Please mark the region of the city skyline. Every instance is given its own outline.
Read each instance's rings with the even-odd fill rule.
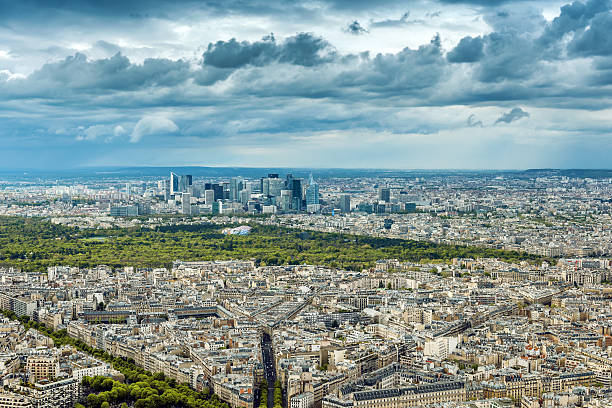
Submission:
[[[107,2],[102,6],[93,1],[70,2],[38,1],[13,3],[3,0],[0,27],[0,134],[2,148],[0,169],[52,170],[126,166],[172,166],[415,169],[611,168],[612,67],[612,7],[609,1],[489,1],[467,0],[355,2],[332,1],[244,2],[144,1]]]
[[[612,47],[612,0],[0,0],[0,408],[612,408]]]

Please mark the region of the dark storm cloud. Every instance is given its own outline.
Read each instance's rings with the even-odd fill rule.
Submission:
[[[308,33],[301,33],[285,40],[284,44],[280,47],[279,62],[305,66],[313,66],[332,61],[336,55],[336,51],[326,40]]]
[[[474,65],[477,80],[487,83],[528,80],[541,71],[543,62],[551,59],[563,59],[566,54],[577,56],[608,55],[612,52],[612,16],[609,11],[610,5],[608,0],[591,0],[586,3],[575,2],[562,7],[560,15],[549,23],[544,25],[543,16],[529,8],[511,8],[499,10],[486,14],[485,19],[496,31],[481,37],[465,37],[446,55],[450,63],[469,63]],[[566,35],[574,35],[566,51],[564,43],[560,41]]]
[[[569,46],[569,51],[573,54],[583,56],[608,56],[612,55],[612,13],[607,12],[598,14],[591,20],[587,29],[575,36]]]
[[[239,42],[233,38],[228,41],[219,41],[213,44],[209,44],[207,49],[203,55],[204,64],[219,68],[238,68],[247,65],[254,65],[258,66],[265,65],[278,58],[279,50],[274,37],[271,35],[263,38],[261,41],[251,42],[245,41]]]
[[[446,65],[440,45],[440,38],[436,36],[431,42],[416,49],[406,48],[396,54],[378,54],[373,57],[366,53],[359,55],[346,55],[326,64],[310,66],[296,66],[275,63],[264,66],[249,65],[234,71],[224,85],[226,95],[238,98],[246,96],[320,99],[327,98],[343,103],[349,103],[354,100],[380,98],[381,102],[388,98],[403,96],[406,102],[415,98],[424,96],[424,92],[439,83],[444,74]]]
[[[355,35],[360,35],[364,34],[368,32],[368,30],[363,27],[357,20],[354,20],[354,21],[350,23],[346,26],[344,30],[349,33]]]
[[[479,61],[484,56],[483,49],[484,44],[481,37],[472,38],[470,35],[466,37],[462,38],[457,46],[447,54],[448,61],[454,63],[468,63]]]
[[[123,90],[135,90],[145,87],[153,87],[157,86],[168,87],[174,86],[186,80],[189,76],[189,64],[182,60],[175,61],[167,59],[147,59],[141,64],[132,64],[128,58],[118,53],[110,58],[91,61],[84,54],[78,53],[59,62],[46,64],[27,78],[6,82],[4,89],[15,95],[24,96],[56,96],[70,90],[100,91]],[[0,91],[3,89],[0,83]]]
[[[234,39],[210,43],[203,54],[202,65],[194,66],[183,60],[152,58],[138,64],[119,53],[110,58],[90,59],[79,53],[57,62],[46,64],[26,78],[9,80],[9,73],[0,74],[0,92],[9,98],[46,97],[49,103],[82,104],[87,94],[104,95],[86,103],[127,106],[208,106],[225,98],[249,95],[255,97],[309,98],[314,99],[331,98],[341,103],[354,99],[373,98],[391,103],[392,98],[402,97],[402,104],[444,105],[451,104],[494,103],[501,101],[546,99],[554,101],[569,95],[570,89],[539,83],[536,89],[525,82],[535,80],[541,68],[542,52],[533,38],[514,32],[493,33],[480,37],[464,37],[455,48],[445,54],[438,35],[429,43],[414,49],[406,48],[396,53],[379,54],[372,56],[368,53],[341,55],[327,40],[309,33],[302,33],[279,40],[270,35],[253,42]],[[454,74],[448,63],[462,63],[469,68],[460,88],[437,85]],[[571,101],[596,94],[582,84],[571,91],[575,96],[563,102],[571,105]],[[594,68],[602,73],[592,76],[591,84],[607,83],[609,76],[605,68]],[[209,92],[206,88],[223,82],[223,92]],[[114,51],[112,43],[98,43],[96,47]],[[132,92],[133,96],[114,92]]]
[[[495,122],[495,124],[502,123],[511,123],[526,117],[528,117],[531,115],[529,113],[518,107],[517,107],[499,117]]]
[[[554,18],[551,23],[547,25],[544,33],[539,41],[544,46],[548,45],[563,38],[567,34],[584,28],[589,24],[591,19],[596,15],[610,10],[610,0],[589,0],[585,2],[578,1],[562,6],[558,17]]]
[[[479,63],[477,69],[477,79],[483,82],[497,82],[507,80],[516,80],[525,79],[531,76],[538,68],[540,57],[532,42],[527,38],[511,33],[492,33],[483,37],[484,47],[484,55],[479,59]]]
[[[248,65],[261,66],[276,62],[305,66],[312,66],[328,62],[334,59],[336,50],[326,41],[309,33],[301,33],[287,39],[282,43],[278,44],[273,35],[266,36],[260,41],[250,42],[246,41],[238,42],[235,38],[228,41],[219,41],[213,44],[209,44],[207,49],[203,55],[204,64],[218,68],[238,68]]]
[[[255,42],[231,40],[208,45],[201,66],[192,66],[185,60],[146,59],[140,64],[132,62],[120,52],[109,58],[89,59],[83,54],[77,53],[60,61],[46,64],[26,78],[10,79],[7,73],[0,75],[0,91],[7,99],[44,98],[48,104],[135,107],[199,105],[206,106],[223,99],[241,96],[271,97],[333,98],[339,101],[349,100],[358,95],[370,94],[382,98],[398,95],[415,98],[424,90],[435,86],[444,74],[446,63],[438,35],[429,43],[414,49],[406,48],[396,54],[378,54],[372,57],[367,53],[359,55],[338,55],[334,48],[322,38],[302,33],[278,42],[271,36]],[[204,88],[223,82],[225,92],[212,94]],[[95,95],[93,100],[86,95]]]
[[[485,15],[485,20],[496,30],[489,34],[478,38],[464,37],[456,47],[447,54],[448,62],[474,63],[476,76],[479,81],[489,83],[508,81],[523,81],[535,77],[541,72],[544,61],[564,59],[566,54],[572,57],[603,56],[612,54],[612,17],[609,0],[590,0],[584,3],[576,1],[561,8],[560,15],[545,25],[542,16],[530,9],[512,8],[497,10]],[[593,81],[606,83],[607,72],[594,77]],[[561,40],[570,35],[569,45]],[[544,31],[539,30],[544,25]]]
[[[445,66],[442,53],[440,40],[440,36],[435,36],[429,44],[420,46],[417,50],[406,48],[397,54],[387,55],[378,54],[374,60],[375,70],[384,75],[384,81],[388,85],[397,86],[401,89],[420,89],[432,86],[438,82],[442,74],[442,70]]]
[[[336,83],[338,87],[385,94],[390,96],[403,94],[415,96],[422,90],[432,87],[440,81],[446,66],[442,53],[439,36],[435,36],[429,44],[423,45],[415,50],[406,48],[395,54],[378,54],[372,59],[367,58],[361,65],[346,70],[337,76]]]

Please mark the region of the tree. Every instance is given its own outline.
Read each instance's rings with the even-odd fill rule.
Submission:
[[[89,394],[87,397],[87,404],[89,408],[99,408],[99,403],[98,396],[95,394]]]
[[[114,382],[112,379],[108,378],[105,378],[101,383],[101,388],[104,390],[110,390],[113,388]]]

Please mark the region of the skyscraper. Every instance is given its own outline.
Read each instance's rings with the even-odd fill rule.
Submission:
[[[192,175],[178,175],[172,171],[170,174],[170,194],[174,196],[178,193],[191,193],[192,181]]]
[[[277,178],[269,178],[269,190],[268,195],[271,196],[276,197],[280,197],[281,193],[281,190],[285,189],[284,188],[284,180]]]
[[[290,189],[292,190],[292,208],[297,211],[299,211],[302,209],[303,193],[303,179],[292,179],[292,185]]]
[[[171,196],[170,189],[170,180],[164,180],[164,186],[163,190],[164,194],[164,200],[169,200]]]
[[[379,201],[382,201],[388,203],[390,202],[390,188],[386,187],[385,188],[381,187],[379,189]]]
[[[263,196],[265,197],[269,196],[269,178],[264,178],[266,177],[262,178],[261,179],[261,186],[260,188]]]
[[[158,189],[161,194],[164,198],[164,200],[169,200],[170,198],[170,180],[166,179],[158,181]]]
[[[282,210],[282,211],[286,212],[290,210],[291,206],[291,197],[292,191],[290,190],[281,190],[280,199],[280,206]]]
[[[315,204],[319,204],[319,187],[317,182],[316,182],[311,173],[309,180],[308,187],[306,190],[306,204],[308,205]]]
[[[250,188],[243,188],[240,192],[239,197],[240,195],[239,200],[243,205],[247,205],[250,199],[251,193],[251,192]]]
[[[350,196],[347,194],[340,196],[340,208],[343,213],[349,213],[351,210],[351,203]]]
[[[205,183],[205,191],[208,190],[212,190],[214,193],[214,201],[218,200],[223,199],[223,186],[222,186],[217,183]]]
[[[242,179],[237,177],[234,177],[230,179],[230,184],[229,189],[230,197],[229,197],[231,201],[236,202],[240,200],[240,192],[243,188],[243,183]]]
[[[191,194],[189,193],[182,193],[181,196],[181,210],[182,214],[189,215],[191,215]]]
[[[204,194],[205,204],[208,205],[212,205],[215,201],[214,194],[214,190],[205,190]]]
[[[174,193],[179,191],[179,176],[173,172],[171,172],[170,175],[170,195],[174,195],[176,194]]]

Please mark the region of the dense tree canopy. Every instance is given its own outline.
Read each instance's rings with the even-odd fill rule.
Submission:
[[[253,234],[246,236],[227,236],[220,233],[222,227],[208,224],[165,226],[153,228],[79,229],[52,224],[47,220],[36,218],[0,217],[0,264],[22,267],[25,270],[44,270],[47,266],[62,265],[89,267],[103,264],[115,267],[126,266],[150,267],[169,266],[175,259],[188,260],[252,259],[263,265],[298,264],[321,264],[355,270],[372,267],[377,259],[395,258],[403,261],[448,260],[455,258],[497,257],[509,261],[528,260],[535,261],[540,259],[537,255],[485,248],[434,244],[429,242],[362,236],[334,233],[312,232],[305,233],[299,230],[271,226],[253,225]]]

